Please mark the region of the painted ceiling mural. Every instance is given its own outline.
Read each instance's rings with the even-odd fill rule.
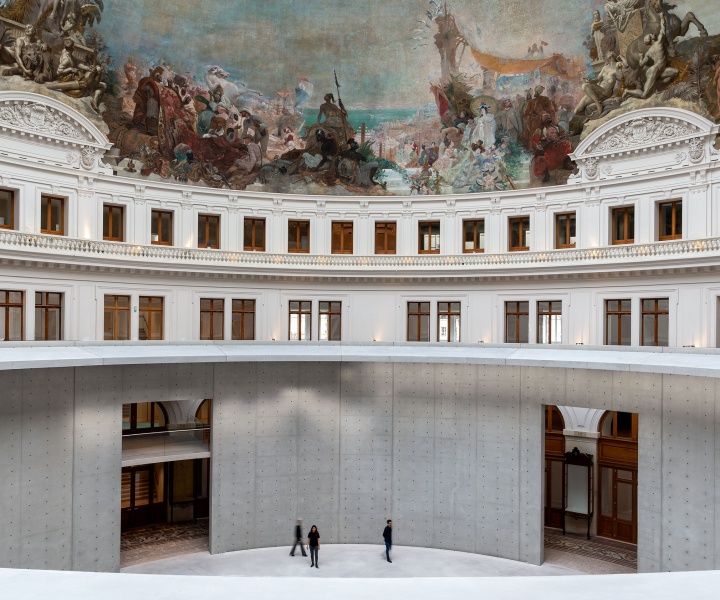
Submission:
[[[685,108],[717,121],[720,117],[720,14],[716,0],[677,0],[677,6],[660,0],[373,0],[363,3],[347,0],[0,0],[0,89],[31,91],[59,98],[98,122],[115,146],[106,160],[122,175],[179,181],[220,188],[288,193],[350,195],[396,195],[482,192],[564,184],[575,168],[569,156],[585,134],[611,118],[630,110],[663,105]]]

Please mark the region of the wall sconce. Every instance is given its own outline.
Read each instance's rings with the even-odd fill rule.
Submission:
[[[584,345],[584,343],[582,342],[576,342],[576,345]]]

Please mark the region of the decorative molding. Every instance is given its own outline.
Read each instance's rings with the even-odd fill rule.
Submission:
[[[596,157],[591,157],[585,161],[584,165],[585,175],[589,180],[593,180],[597,178],[599,171],[598,164],[600,160]]]
[[[688,136],[697,132],[698,128],[686,122],[669,122],[666,118],[658,117],[637,118],[614,128],[609,135],[589,148],[589,153],[614,152],[623,151],[647,145],[656,145]]]
[[[701,162],[705,154],[705,149],[704,142],[703,138],[694,138],[689,141],[688,147],[688,151],[691,163],[696,163]]]
[[[0,107],[0,125],[10,128],[33,132],[43,136],[68,138],[78,142],[97,142],[93,135],[75,120],[58,110],[39,102],[31,101],[6,101]]]

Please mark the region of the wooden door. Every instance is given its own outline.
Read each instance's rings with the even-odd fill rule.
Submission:
[[[166,506],[164,500],[164,491],[156,476],[156,465],[144,465],[136,467],[127,467],[122,469],[121,486],[121,530],[157,523],[162,523],[166,521]]]
[[[599,490],[600,504],[598,523],[598,535],[635,544],[637,540],[637,470],[602,466],[600,476],[600,486]]]

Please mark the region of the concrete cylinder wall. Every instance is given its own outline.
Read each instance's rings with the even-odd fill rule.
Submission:
[[[188,401],[213,397],[211,552],[288,544],[293,521],[298,515],[319,526],[325,543],[380,543],[385,518],[394,518],[396,544],[438,547],[498,556],[537,564],[543,561],[543,405],[550,404],[638,412],[640,421],[638,501],[638,565],[641,572],[719,568],[720,542],[715,524],[720,521],[720,495],[716,493],[716,454],[720,449],[720,395],[714,378],[543,367],[375,362],[258,362],[218,364],[135,365],[4,371],[0,375],[1,490],[0,567],[90,570],[119,569],[121,432],[121,404],[151,400]]]

